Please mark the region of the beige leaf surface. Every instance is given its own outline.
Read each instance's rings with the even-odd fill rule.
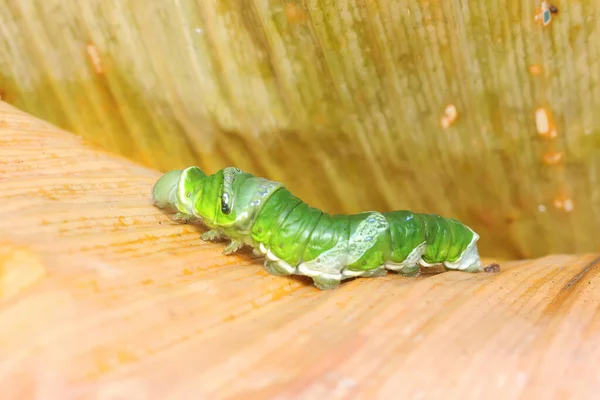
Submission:
[[[223,245],[201,242],[197,228],[174,223],[150,204],[149,191],[160,173],[100,150],[76,137],[0,102],[0,398],[5,399],[183,399],[348,398],[538,399],[563,398],[594,399],[600,389],[596,365],[600,362],[599,276],[600,258],[595,254],[577,256],[555,255],[533,260],[501,263],[500,274],[441,273],[412,279],[395,276],[349,281],[336,291],[321,292],[302,279],[269,276],[259,262],[244,254],[228,257],[221,255]]]

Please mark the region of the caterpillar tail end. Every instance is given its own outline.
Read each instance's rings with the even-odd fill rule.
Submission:
[[[500,272],[500,265],[495,263],[487,265],[483,264],[480,258],[476,244],[474,240],[468,247],[460,259],[455,262],[445,262],[444,264],[446,269],[451,270],[458,270],[471,273],[477,273],[481,272],[490,273],[496,273]]]
[[[479,255],[477,245],[477,241],[478,237],[476,237],[469,245],[464,252],[460,258],[454,262],[444,262],[445,268],[449,270],[457,270],[465,272],[473,273],[484,272],[485,267],[482,263]]]
[[[183,171],[181,170],[173,170],[161,176],[155,184],[152,190],[152,198],[155,205],[160,208],[170,211],[177,211],[176,202],[176,189]]]

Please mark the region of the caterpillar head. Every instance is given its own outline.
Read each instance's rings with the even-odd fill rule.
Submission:
[[[152,195],[155,206],[170,212],[178,212],[189,215],[194,215],[194,200],[202,188],[203,181],[206,176],[200,168],[192,166],[183,170],[173,170],[163,175],[155,184],[152,190]]]
[[[267,200],[276,190],[282,186],[280,183],[256,177],[235,167],[229,167],[207,176],[197,167],[190,167],[184,170],[176,170],[165,174],[156,183],[152,192],[155,205],[169,212],[178,212],[184,220],[202,219],[204,223],[211,227],[219,226],[226,229],[232,228],[241,233],[248,233],[254,221]]]

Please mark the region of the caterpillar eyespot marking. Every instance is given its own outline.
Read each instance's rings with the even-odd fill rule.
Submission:
[[[265,256],[265,268],[270,274],[281,276],[296,274],[310,277],[317,288],[324,290],[336,289],[344,279],[384,276],[389,270],[408,277],[418,275],[421,267],[426,268],[441,264],[445,269],[467,272],[499,272],[499,264],[483,266],[477,248],[478,234],[457,220],[436,215],[400,210],[382,213],[371,210],[351,215],[331,215],[308,205],[295,196],[280,183],[252,175],[234,167],[226,168],[208,176],[200,168],[193,166],[182,170],[175,170],[162,175],[152,189],[153,202],[157,207],[173,212],[178,220],[185,222],[201,221],[211,229],[201,236],[207,240],[215,237],[231,239],[231,243],[224,249],[224,254],[232,254],[245,245],[252,247],[255,254]]]
[[[223,193],[221,199],[221,209],[222,213],[227,215],[228,214],[231,212],[231,209],[229,205],[229,197],[227,193]]]

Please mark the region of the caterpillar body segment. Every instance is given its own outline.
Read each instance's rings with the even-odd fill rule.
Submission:
[[[416,276],[422,268],[442,264],[446,269],[473,272],[483,271],[476,244],[479,236],[472,230],[458,221],[431,214],[415,213],[403,210],[382,213],[371,211],[350,215],[330,215],[310,206],[294,195],[280,183],[255,176],[233,167],[226,168],[211,175],[205,175],[197,166],[184,169],[168,172],[157,181],[152,192],[154,203],[158,207],[175,213],[175,218],[184,222],[200,221],[210,229],[201,236],[205,240],[219,240],[227,237],[231,242],[224,250],[224,254],[232,254],[245,245],[251,246],[255,253],[265,257],[265,268],[271,274],[281,276],[296,274],[311,277],[316,287],[323,290],[337,288],[343,280],[356,277],[381,277],[391,270],[406,276]]]

